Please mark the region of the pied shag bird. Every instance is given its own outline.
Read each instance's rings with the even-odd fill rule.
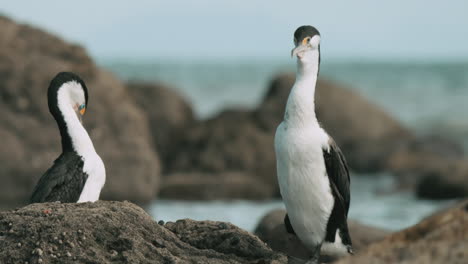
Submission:
[[[275,146],[279,187],[287,212],[284,222],[289,233],[295,233],[302,242],[312,253],[312,257],[309,263],[317,263],[321,253],[332,257],[336,257],[352,254],[352,245],[347,224],[347,218],[350,202],[350,181],[348,168],[344,157],[339,147],[320,125],[316,117],[314,95],[319,71],[320,57],[320,33],[313,26],[301,26],[294,32],[294,41],[295,47],[290,55],[297,56],[297,71],[296,80],[288,97],[284,118],[277,129],[275,137]]]
[[[83,80],[78,76],[69,72],[61,72],[54,77],[49,86],[48,91],[48,103],[49,111],[55,119],[60,131],[62,147],[62,153],[55,161],[52,167],[47,170],[42,176],[36,186],[31,197],[30,202],[35,203],[59,201],[64,203],[87,202],[93,202],[99,199],[100,192],[105,182],[105,168],[101,159],[95,150],[91,140],[81,121],[88,105],[88,93],[87,88]]]

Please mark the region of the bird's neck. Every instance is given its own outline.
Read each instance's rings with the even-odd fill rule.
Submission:
[[[65,89],[61,89],[58,94],[58,107],[62,115],[63,120],[56,120],[59,126],[60,132],[62,139],[62,151],[65,152],[70,151],[74,151],[83,157],[87,156],[90,153],[96,153],[92,142],[87,132],[82,124],[79,119],[73,108],[70,98],[67,93]]]
[[[288,99],[285,114],[285,121],[297,125],[307,125],[318,124],[315,111],[315,91],[319,68],[319,51],[315,50],[306,55],[308,57],[297,60],[297,69],[296,80]]]

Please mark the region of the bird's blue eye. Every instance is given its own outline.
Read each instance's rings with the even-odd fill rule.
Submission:
[[[79,110],[83,109],[84,107],[85,109],[85,104],[83,104],[79,106]]]

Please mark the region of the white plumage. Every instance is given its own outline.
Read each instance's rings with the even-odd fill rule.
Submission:
[[[83,160],[83,170],[88,176],[85,184],[77,202],[94,202],[98,200],[102,189],[105,183],[106,174],[104,164],[102,160],[95,150],[93,143],[86,130],[83,126],[73,108],[74,102],[84,102],[84,94],[81,85],[77,82],[69,82],[64,84],[58,92],[58,106],[67,125],[67,130],[71,138],[73,147],[76,152]]]

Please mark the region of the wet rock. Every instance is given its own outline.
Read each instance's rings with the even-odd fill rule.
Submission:
[[[261,239],[269,245],[272,249],[300,259],[307,259],[309,256],[308,250],[302,244],[300,240],[294,235],[287,232],[284,225],[284,219],[286,212],[284,209],[277,209],[270,212],[263,217],[257,226],[254,233]],[[348,223],[350,233],[353,243],[353,249],[355,253],[359,252],[371,244],[381,240],[390,233],[388,231],[362,224],[356,221],[349,220]],[[326,255],[322,257],[326,260]]]
[[[149,119],[151,131],[156,148],[162,159],[165,165],[169,153],[172,149],[179,134],[190,124],[194,121],[194,114],[191,106],[183,96],[177,92],[175,88],[170,86],[158,83],[131,82],[126,85],[140,108],[145,112]]]
[[[379,242],[373,244],[354,256],[343,259],[338,262],[340,264],[348,264],[357,263],[361,264],[374,263],[390,264],[397,263],[417,264],[430,263],[442,263],[446,264],[455,263],[465,263],[468,258],[468,240],[465,238],[468,231],[468,199],[457,205],[453,208],[437,213],[425,219],[418,224],[414,226],[391,235]]]
[[[0,241],[0,263],[35,263],[40,256],[44,263],[57,263],[57,261],[68,261],[72,258],[77,263],[229,263],[287,263],[287,257],[268,248],[260,239],[237,227],[228,223],[209,221],[195,221],[188,219],[180,220],[174,223],[169,222],[162,226],[156,222],[138,206],[128,202],[108,202],[101,201],[94,203],[68,204],[33,204],[17,210],[0,212],[0,232],[4,232],[7,226],[1,223],[14,222],[17,227],[18,233],[14,235],[8,235]],[[67,232],[67,241],[73,241],[76,246],[72,248],[50,242],[53,237],[61,237],[62,232]],[[50,217],[45,218],[41,213],[47,205],[53,212]],[[35,245],[38,240],[42,246],[38,251]],[[23,245],[20,249],[16,245],[20,240]],[[56,246],[53,254],[49,253],[49,249]],[[81,235],[85,235],[89,239],[81,240]],[[82,230],[81,234],[76,230]],[[37,252],[42,252],[39,256]],[[32,239],[33,234],[36,238]]]
[[[50,81],[59,71],[71,71],[80,75],[87,84],[90,95],[88,110],[84,118],[84,122],[96,149],[106,164],[107,180],[102,195],[102,199],[131,200],[141,202],[149,201],[154,197],[158,189],[159,163],[157,155],[151,146],[151,139],[146,117],[130,98],[125,86],[111,74],[102,70],[95,64],[82,47],[68,43],[50,34],[30,26],[18,24],[5,17],[0,17],[0,88],[0,110],[2,114],[0,120],[0,135],[2,139],[2,151],[0,151],[0,162],[2,183],[0,187],[0,200],[3,207],[26,202],[39,178],[51,165],[61,150],[59,133],[55,121],[48,111],[46,92]]]
[[[201,200],[226,199],[238,199],[261,200],[273,196],[274,188],[270,185],[258,180],[255,176],[239,172],[223,172],[219,173],[176,173],[165,176],[160,190],[159,197],[166,199]]]

